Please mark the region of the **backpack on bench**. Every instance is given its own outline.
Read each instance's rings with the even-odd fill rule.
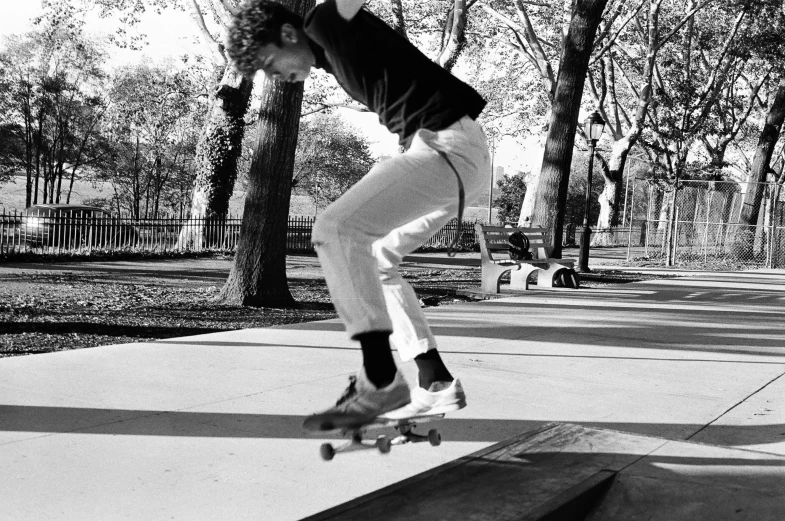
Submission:
[[[531,260],[533,257],[532,251],[529,251],[530,241],[520,230],[517,230],[511,234],[508,239],[509,251],[510,258],[513,260]]]

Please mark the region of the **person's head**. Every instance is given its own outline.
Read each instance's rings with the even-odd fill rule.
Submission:
[[[280,81],[304,81],[308,76],[315,59],[303,29],[303,18],[276,2],[265,0],[250,0],[241,7],[229,29],[226,48],[230,58],[239,72],[248,77],[253,77],[257,70],[262,70],[268,78]]]

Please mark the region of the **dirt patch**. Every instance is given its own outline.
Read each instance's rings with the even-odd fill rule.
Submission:
[[[20,265],[3,268],[0,275],[0,357],[50,352],[106,345],[140,342],[247,328],[255,328],[328,319],[336,316],[316,257],[298,256],[287,260],[290,291],[299,305],[296,309],[256,308],[222,305],[214,301],[231,266],[230,259],[186,259],[177,264],[167,261],[124,262],[116,264]],[[479,287],[481,270],[473,266],[447,265],[441,268],[435,260],[432,264],[407,264],[401,273],[414,287],[424,306],[448,305],[468,301],[472,298],[455,294],[457,290]],[[640,280],[644,276],[610,272],[596,274],[582,285],[597,286]]]

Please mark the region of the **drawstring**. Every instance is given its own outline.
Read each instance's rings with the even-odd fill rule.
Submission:
[[[446,153],[439,151],[439,153],[445,160],[455,173],[458,182],[459,192],[459,200],[458,215],[457,230],[456,234],[447,250],[448,257],[454,257],[456,253],[455,253],[454,248],[460,239],[462,234],[462,228],[463,214],[465,199],[465,195],[464,186],[460,175],[455,167],[446,154]]]

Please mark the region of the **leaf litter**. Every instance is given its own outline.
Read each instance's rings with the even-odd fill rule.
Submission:
[[[222,304],[215,300],[221,289],[213,279],[206,283],[173,284],[169,281],[150,278],[141,283],[85,275],[81,273],[58,272],[23,274],[2,277],[0,288],[0,358],[5,357],[138,342],[250,328],[261,328],[279,325],[330,319],[337,316],[332,306],[324,279],[320,277],[294,277],[289,280],[289,288],[298,306],[292,309],[243,307]],[[402,276],[412,284],[422,304],[427,307],[465,302],[474,299],[456,293],[458,289],[478,288],[480,280],[479,269],[410,269],[401,269]],[[604,285],[595,281],[586,285]]]

